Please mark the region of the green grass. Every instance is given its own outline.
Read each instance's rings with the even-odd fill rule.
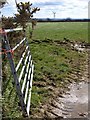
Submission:
[[[12,118],[21,117],[21,115],[18,105],[18,98],[16,92],[16,90],[15,85],[14,87],[12,83],[13,79],[13,75],[12,77],[9,64],[7,61],[7,68],[6,66],[5,70],[7,76],[6,77],[8,78],[4,78],[3,81],[3,117]]]
[[[34,31],[33,39],[36,39],[34,40],[38,39],[43,40],[49,38],[47,39],[58,40],[64,40],[62,39],[67,38],[73,41],[84,41],[88,42],[88,33],[87,35],[88,31],[88,23],[86,22],[49,22],[45,23],[41,22],[43,23],[38,23]]]
[[[80,64],[83,64],[83,62],[85,59],[85,54],[79,53],[77,51],[73,51],[71,48],[66,45],[56,45],[56,44],[52,42],[51,45],[48,41],[48,43],[42,42],[39,43],[35,42],[34,44],[34,39],[30,44],[31,51],[35,67],[34,72],[34,78],[33,82],[41,84],[39,83],[42,83],[42,85],[45,81],[46,85],[47,86],[41,87],[40,85],[36,85],[36,89],[35,87],[34,91],[37,91],[37,88],[42,92],[42,88],[44,88],[44,89],[49,86],[52,86],[52,82],[53,83],[57,86],[54,88],[59,87],[63,87],[70,82],[66,80],[66,78],[70,72],[75,71],[73,70],[78,71],[78,68],[80,68]],[[31,105],[33,104],[33,106],[31,106],[31,111],[34,112],[33,108],[35,108],[36,105],[39,110],[38,106],[41,102],[43,104],[48,100],[51,95],[50,91],[48,89],[49,93],[48,91],[47,96],[43,91],[43,94],[39,94],[38,91],[37,94],[33,94],[32,98]],[[73,62],[70,62],[71,61]],[[37,102],[37,105],[36,104]]]
[[[85,53],[79,53],[76,51],[71,49],[70,44],[70,42],[66,42],[69,44],[60,44],[60,41],[64,41],[65,40],[64,38],[68,39],[69,41],[88,42],[87,38],[88,34],[87,31],[87,27],[88,23],[78,22],[58,22],[54,23],[38,23],[34,31],[32,40],[28,38],[31,51],[33,61],[35,66],[34,71],[33,86],[32,90],[31,107],[31,113],[34,117],[35,113],[38,113],[38,110],[41,104],[46,104],[44,103],[48,102],[49,98],[52,97],[53,91],[49,89],[49,87],[53,87],[53,89],[63,87],[70,82],[66,80],[66,77],[74,70],[79,71],[79,68],[85,59]],[[12,81],[12,77],[10,74],[10,69],[6,69],[7,77],[5,81],[4,82],[4,86],[5,88],[3,96],[4,98],[3,105],[4,103],[4,116],[7,117],[13,118],[16,117],[20,117],[22,116],[21,112],[18,108],[18,97],[16,97],[16,93],[15,86],[13,88]],[[29,36],[29,31],[27,27],[27,36]],[[9,68],[9,66],[7,63],[7,67]]]
[[[88,23],[73,22],[67,22],[63,23],[61,22],[59,23],[38,23],[34,31],[32,40],[29,42],[30,44],[31,51],[35,67],[34,74],[34,82],[43,84],[43,82],[47,83],[46,86],[47,88],[50,84],[52,87],[52,83],[55,83],[57,87],[58,86],[63,87],[69,81],[66,81],[65,77],[71,72],[75,69],[77,71],[78,71],[78,67],[80,68],[80,61],[82,65],[83,60],[85,60],[85,54],[79,53],[77,51],[73,51],[70,47],[71,46],[56,44],[57,43],[64,40],[64,38],[66,38],[70,41],[75,42],[75,41],[80,42],[88,42],[87,37],[88,36],[87,27]],[[34,94],[32,96],[31,106],[32,104],[31,111],[33,110],[33,106],[35,107],[40,103],[43,103],[48,100],[48,97],[50,93],[47,93],[47,96],[45,95],[43,91],[43,94],[38,94],[40,93]],[[34,88],[34,91],[37,91],[37,87],[42,93],[42,89],[43,87],[40,87],[40,85],[36,85],[36,88]],[[36,102],[37,100],[37,105],[36,104],[35,100]],[[34,103],[36,105],[34,106]],[[72,61],[71,63],[69,62]],[[45,85],[44,88],[45,89]]]

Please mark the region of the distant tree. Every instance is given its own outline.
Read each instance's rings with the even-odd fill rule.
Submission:
[[[50,21],[50,18],[47,18],[47,21]]]
[[[69,17],[65,19],[67,20],[65,21],[71,21],[71,18]]]

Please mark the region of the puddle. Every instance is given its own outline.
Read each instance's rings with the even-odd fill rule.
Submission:
[[[85,45],[80,44],[76,43],[75,44],[71,44],[71,48],[72,47],[79,52],[83,52],[86,51]]]
[[[88,114],[88,83],[86,82],[81,82],[79,83],[74,83],[69,86],[70,91],[68,91],[61,97],[60,97],[57,99],[58,103],[57,103],[59,107],[59,109],[55,108],[54,112],[55,111],[57,113],[59,113],[60,110],[61,116],[63,116],[65,118],[77,118],[86,117]]]

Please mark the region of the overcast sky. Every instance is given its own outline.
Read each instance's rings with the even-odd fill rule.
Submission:
[[[88,18],[88,4],[89,0],[17,0],[17,2],[22,2],[20,1],[25,2],[29,1],[34,5],[32,6],[39,7],[40,9],[40,11],[39,11],[35,14],[34,15],[35,18],[53,18],[53,12],[56,12],[56,18],[69,18],[67,17],[74,18]],[[14,15],[17,11],[16,12],[15,0],[6,0],[8,1],[8,5],[7,3],[4,8],[3,7],[1,11],[4,16],[14,16]]]

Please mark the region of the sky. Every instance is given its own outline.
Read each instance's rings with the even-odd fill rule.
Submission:
[[[57,13],[55,14],[55,18],[88,18],[88,4],[89,0],[17,0],[18,4],[20,2],[26,2],[30,1],[33,5],[33,7],[39,7],[40,9],[41,10],[36,12],[38,13],[34,14],[34,18],[54,18],[54,16],[53,12]],[[17,12],[15,4],[15,0],[6,0],[8,1],[8,5],[7,3],[4,8],[1,9],[1,14],[2,14],[7,17],[10,16],[14,16],[15,12],[16,14]]]

